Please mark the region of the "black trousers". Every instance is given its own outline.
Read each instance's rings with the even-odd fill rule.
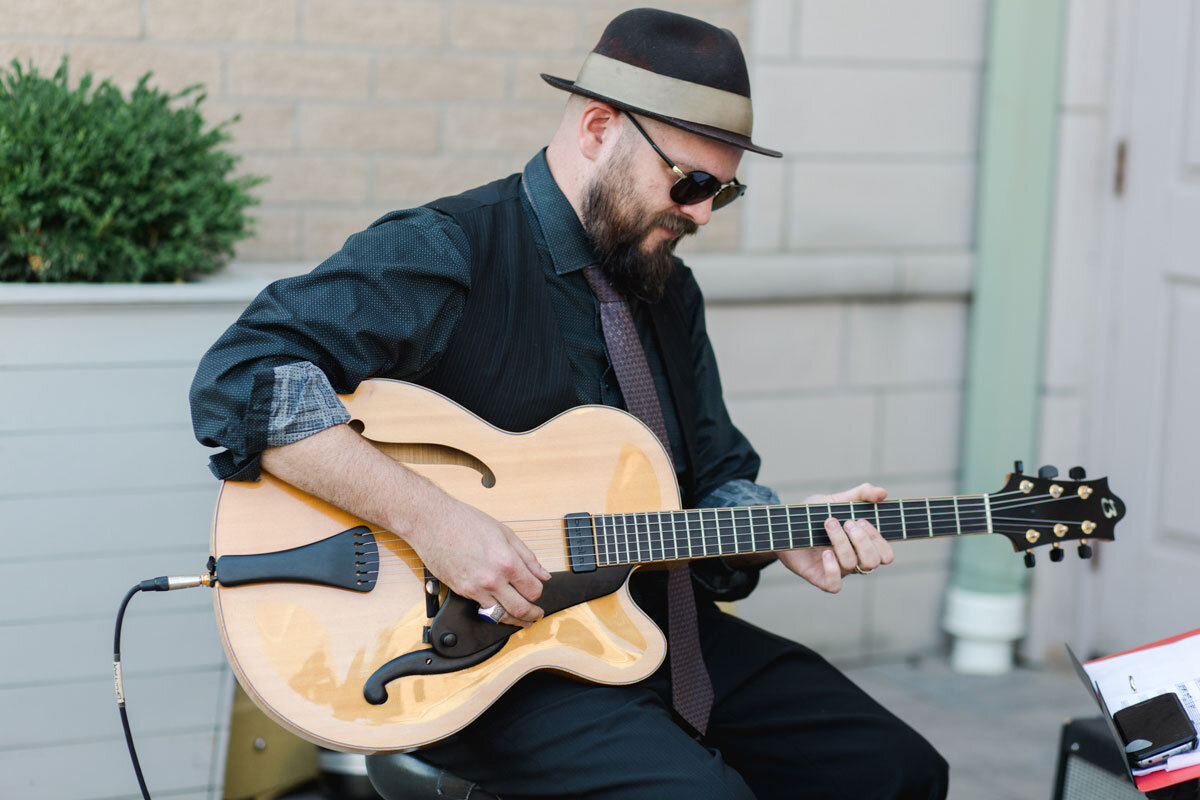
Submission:
[[[601,798],[605,800],[739,798],[820,798],[940,800],[947,793],[948,765],[925,739],[877,703],[816,653],[704,604],[701,608],[701,644],[714,686],[715,702],[707,736],[697,742],[674,720],[670,705],[669,673],[665,665],[646,681],[630,686],[599,686],[544,671],[527,676],[466,730],[419,753],[420,758],[470,779],[504,798]]]

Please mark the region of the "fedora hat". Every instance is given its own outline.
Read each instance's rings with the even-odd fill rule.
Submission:
[[[607,26],[594,50],[586,57],[575,82],[542,73],[541,78],[556,88],[606,102],[617,108],[659,120],[663,123],[767,156],[779,157],[783,154],[751,142],[753,116],[747,66],[738,41],[732,32],[681,14],[646,8],[627,11],[614,18]]]

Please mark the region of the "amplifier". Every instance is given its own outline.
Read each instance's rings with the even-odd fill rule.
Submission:
[[[1129,778],[1124,756],[1115,746],[1110,732],[1102,716],[1070,720],[1063,725],[1053,800],[1142,800],[1145,796],[1136,789]]]

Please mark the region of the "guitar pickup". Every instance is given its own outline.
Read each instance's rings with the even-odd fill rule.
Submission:
[[[575,573],[591,572],[597,569],[596,543],[591,515],[587,513],[572,513],[565,516],[567,546],[571,569]]]

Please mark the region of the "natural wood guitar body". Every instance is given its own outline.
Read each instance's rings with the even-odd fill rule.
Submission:
[[[247,694],[276,721],[306,739],[334,749],[363,752],[412,748],[435,741],[465,727],[522,676],[538,668],[554,668],[600,683],[630,683],[648,676],[665,657],[665,642],[660,630],[632,602],[626,585],[613,594],[560,611],[513,635],[500,652],[479,665],[448,674],[405,677],[391,683],[387,702],[371,706],[363,697],[363,683],[382,663],[422,648],[422,630],[426,626],[423,565],[405,542],[389,532],[376,533],[380,557],[378,584],[368,593],[305,584],[279,583],[215,588],[215,614],[229,661]],[[508,522],[553,574],[569,570],[561,518],[573,512],[612,513],[680,508],[678,490],[666,454],[651,432],[633,417],[612,408],[592,406],[573,409],[526,434],[501,431],[432,391],[398,381],[371,380],[343,400],[364,436],[456,497]],[[365,523],[266,474],[259,483],[225,482],[220,495],[213,525],[212,554],[218,556],[284,551]]]

